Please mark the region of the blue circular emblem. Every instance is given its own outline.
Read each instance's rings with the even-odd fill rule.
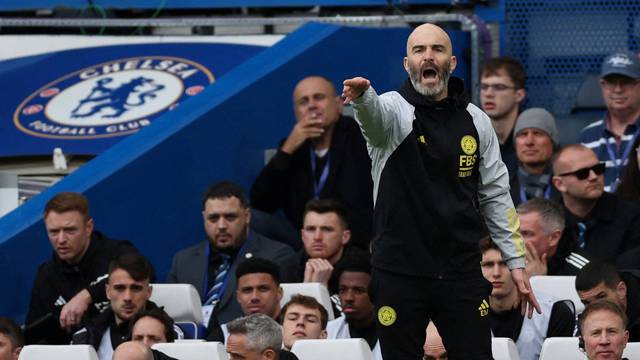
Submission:
[[[26,133],[34,136],[58,139],[86,139],[119,136],[135,133],[141,128],[150,125],[156,118],[173,109],[185,100],[200,93],[208,85],[216,81],[210,71],[202,65],[184,58],[150,56],[115,60],[79,70],[56,80],[37,90],[21,103],[14,113],[14,122],[17,128]]]

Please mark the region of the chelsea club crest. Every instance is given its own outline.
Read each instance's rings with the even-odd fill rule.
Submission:
[[[183,58],[150,56],[116,60],[100,64],[71,73],[40,88],[23,101],[14,113],[14,122],[17,128],[28,134],[40,137],[59,139],[86,139],[118,136],[131,134],[152,123],[154,119],[178,106],[181,102],[199,93],[208,85],[214,82],[214,78],[210,71],[202,65]]]

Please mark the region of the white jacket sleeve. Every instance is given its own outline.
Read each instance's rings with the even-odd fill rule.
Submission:
[[[525,249],[523,240],[519,230],[519,219],[509,192],[509,175],[506,167],[501,158],[498,139],[487,115],[474,105],[469,103],[467,109],[472,115],[479,135],[480,151],[480,160],[479,169],[480,175],[478,196],[481,210],[492,239],[501,250],[503,257],[510,269],[525,267]]]

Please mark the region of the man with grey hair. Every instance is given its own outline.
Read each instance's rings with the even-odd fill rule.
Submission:
[[[564,211],[560,204],[551,200],[540,198],[534,198],[518,206],[517,210],[520,220],[520,231],[525,241],[527,262],[526,269],[530,276],[539,275],[575,275],[585,265],[589,262],[589,256],[583,250],[572,245],[571,239],[564,235],[565,224]]]
[[[226,343],[229,360],[235,360],[239,359],[250,360],[267,360],[290,359],[296,359],[295,355],[288,353],[284,357],[281,350],[282,344],[282,329],[280,325],[270,317],[264,314],[253,314],[248,316],[237,319],[227,324],[227,328],[229,332],[229,336]]]
[[[552,184],[552,172],[551,159],[559,142],[559,134],[553,115],[543,108],[530,108],[520,114],[514,128],[514,140],[516,156],[518,161],[517,174],[511,177],[510,185],[511,189],[511,196],[516,206],[532,198],[559,199],[560,195]]]

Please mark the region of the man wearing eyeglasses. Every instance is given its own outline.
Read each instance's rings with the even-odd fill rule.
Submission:
[[[561,194],[565,210],[566,230],[574,241],[571,245],[586,252],[603,261],[613,262],[620,268],[640,269],[640,205],[621,199],[616,195],[604,192],[604,182],[605,164],[599,161],[596,155],[592,150],[581,144],[573,144],[562,149],[557,153],[553,163],[554,174],[553,181],[554,185]]]
[[[607,107],[607,113],[604,119],[595,122],[584,128],[578,137],[578,141],[594,151],[600,160],[606,163],[606,170],[604,176],[605,191],[615,192],[630,154],[633,153],[633,144],[640,134],[640,59],[637,54],[631,52],[623,51],[611,54],[603,62],[599,82],[604,100]]]
[[[520,105],[524,100],[526,95],[525,84],[526,74],[520,62],[510,57],[497,57],[488,60],[481,66],[480,97],[482,110],[491,118],[491,122],[499,140],[502,159],[506,166],[512,179],[517,175],[517,161],[514,143],[513,132],[520,110]]]

